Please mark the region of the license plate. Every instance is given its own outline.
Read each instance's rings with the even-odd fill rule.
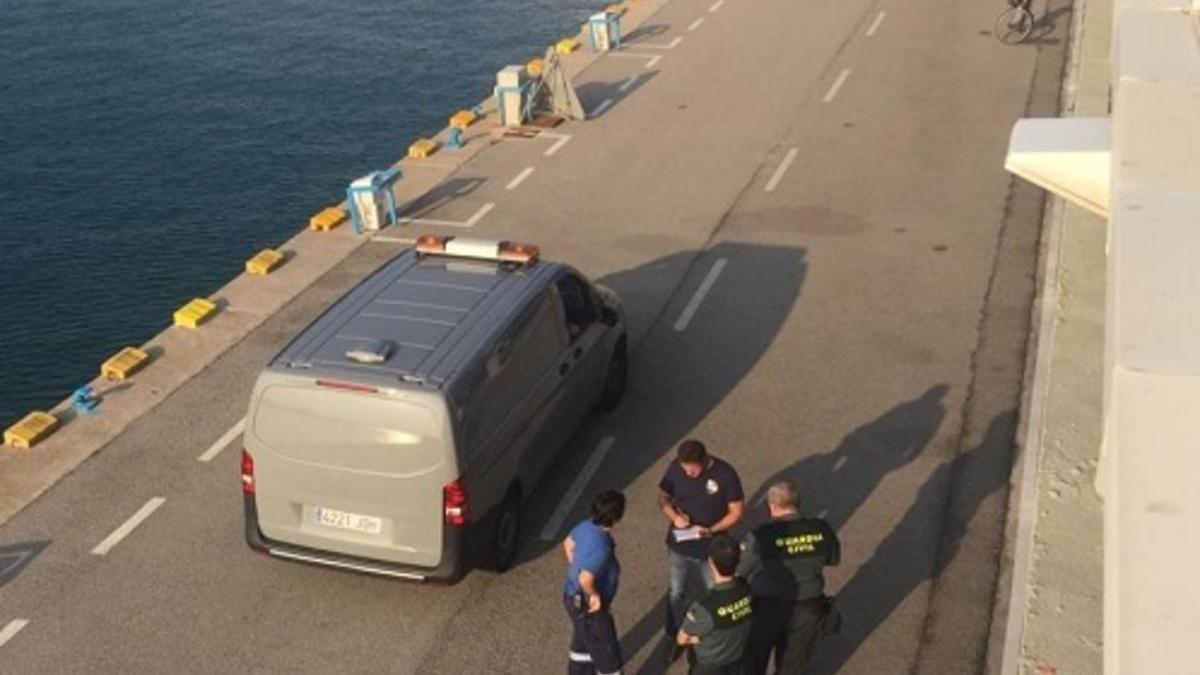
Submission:
[[[319,524],[330,527],[372,534],[379,534],[382,530],[382,522],[381,518],[320,507],[316,507],[315,512],[315,519]]]

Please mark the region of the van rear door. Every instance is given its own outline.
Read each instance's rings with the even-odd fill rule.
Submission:
[[[260,378],[247,427],[247,448],[255,462],[259,524],[266,538],[322,550],[431,568],[437,566],[443,554],[443,487],[456,477],[453,433],[441,394],[417,390],[385,391],[355,384],[311,380],[269,373]]]

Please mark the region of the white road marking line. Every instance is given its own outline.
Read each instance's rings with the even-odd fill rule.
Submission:
[[[394,243],[405,245],[415,245],[416,239],[409,237],[400,237],[380,236],[376,236],[372,237],[371,242]]]
[[[693,21],[688,27],[687,30],[690,32],[695,30],[701,26],[705,22],[705,18],[702,16]]]
[[[472,228],[489,212],[497,205],[490,202],[480,207],[467,221],[459,221],[432,219],[416,217],[402,217],[398,219],[399,223],[404,224],[420,224],[443,227],[464,228]],[[377,237],[381,241],[390,241],[387,238]]]
[[[768,193],[773,192],[776,188],[784,175],[794,161],[798,153],[798,148],[791,148],[787,153],[769,180],[764,189]]]
[[[572,136],[567,135],[563,135],[549,148],[544,152],[544,156],[552,156],[556,153],[572,139]],[[544,131],[542,135],[547,135]]]
[[[645,65],[646,70],[652,68],[660,62],[662,58],[662,55],[654,55],[632,52],[609,52],[609,55],[618,57],[637,58],[648,59]]]
[[[524,169],[513,179],[506,185],[506,190],[510,191],[514,190],[518,187],[536,170],[531,166]]]
[[[7,624],[3,629],[0,629],[0,648],[6,644],[22,630],[29,623],[29,619],[14,619]]]
[[[625,92],[637,82],[640,77],[640,74],[635,74],[630,77],[618,87],[618,92]]]
[[[715,13],[722,7],[726,0],[718,0],[707,10],[711,13]]]
[[[115,530],[91,551],[92,555],[104,556],[110,551],[165,502],[165,497],[154,497],[141,507],[138,511]]]
[[[666,50],[672,50],[679,46],[683,40],[682,35],[674,38],[669,44],[643,43],[633,43],[629,45],[629,47]]]
[[[600,115],[612,105],[613,101],[612,99],[605,99],[594,109],[586,115],[590,118],[594,118]]]
[[[605,436],[600,441],[584,466],[578,474],[549,520],[544,527],[540,536],[543,541],[552,541],[556,539],[564,521],[574,507],[584,490],[610,450],[615,440],[614,436]]]
[[[209,462],[227,446],[239,435],[243,433],[245,425],[245,418],[243,417],[225,433],[211,446],[201,455],[197,459],[201,462]]]
[[[837,460],[832,468],[832,472],[837,472],[841,470],[848,461],[848,456],[842,456]]]
[[[495,208],[496,204],[489,202],[481,206],[466,222],[464,226],[468,228],[473,227],[488,213]]]
[[[678,332],[685,330],[705,297],[711,289],[717,278],[727,263],[727,258],[720,258],[715,263],[683,311],[674,325],[674,330]]]
[[[847,68],[842,71],[822,101],[825,103],[830,103],[837,94],[852,71]]]
[[[823,519],[825,519],[827,515],[828,511],[827,509],[824,509],[819,512],[817,517]]]
[[[886,11],[880,11],[866,32],[866,37],[872,37],[878,29],[886,16]]]

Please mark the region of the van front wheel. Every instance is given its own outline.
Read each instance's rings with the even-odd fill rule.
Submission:
[[[514,489],[510,491],[501,507],[497,520],[492,544],[493,564],[496,571],[501,572],[507,571],[514,563],[519,545],[521,522],[521,500],[518,491]]]

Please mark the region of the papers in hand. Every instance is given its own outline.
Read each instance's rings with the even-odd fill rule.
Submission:
[[[674,541],[679,542],[690,541],[700,539],[703,535],[700,526],[692,526],[687,528],[675,528],[672,530],[672,534]]]

